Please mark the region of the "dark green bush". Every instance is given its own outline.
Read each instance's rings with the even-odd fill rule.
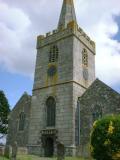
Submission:
[[[0,138],[2,138],[2,135],[6,135],[8,131],[8,116],[10,112],[10,106],[6,97],[3,91],[0,90],[0,135],[1,133]]]
[[[90,145],[91,153],[92,157],[97,160],[115,160],[119,159],[120,160],[120,116],[116,116],[112,115],[113,116],[108,116],[98,120],[94,122],[93,127],[93,129],[91,133],[91,147]]]

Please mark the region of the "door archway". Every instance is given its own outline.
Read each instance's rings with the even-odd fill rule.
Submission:
[[[54,142],[53,138],[49,137],[47,139],[46,137],[45,144],[45,157],[52,157],[54,153]]]

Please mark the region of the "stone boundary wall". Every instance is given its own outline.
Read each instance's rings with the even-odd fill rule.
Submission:
[[[20,155],[27,155],[28,154],[28,150],[27,147],[19,147],[18,150],[17,154]]]

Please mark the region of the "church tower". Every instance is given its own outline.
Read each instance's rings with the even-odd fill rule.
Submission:
[[[80,97],[86,90],[95,79],[95,44],[78,25],[77,23],[73,0],[64,0],[57,29],[43,35],[38,36],[37,41],[37,56],[36,61],[35,74],[31,107],[31,113],[29,133],[29,140],[28,147],[31,154],[36,154],[44,156],[51,156],[56,154],[56,146],[58,141],[63,143],[66,148],[66,155],[75,155],[76,140],[77,142],[76,133],[76,112],[78,97]]]

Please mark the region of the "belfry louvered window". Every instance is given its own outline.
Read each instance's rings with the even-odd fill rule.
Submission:
[[[55,120],[56,114],[55,116],[56,112],[56,103],[54,98],[53,97],[49,97],[46,102],[47,110],[47,126],[50,127],[48,126],[52,127],[55,126]]]
[[[86,49],[84,48],[82,52],[82,64],[87,67],[88,65],[88,54]]]
[[[55,62],[58,61],[58,57],[59,51],[57,46],[55,45],[50,48],[49,59],[49,63]]]
[[[25,126],[25,113],[23,112],[21,112],[19,116],[19,131],[23,131]]]

